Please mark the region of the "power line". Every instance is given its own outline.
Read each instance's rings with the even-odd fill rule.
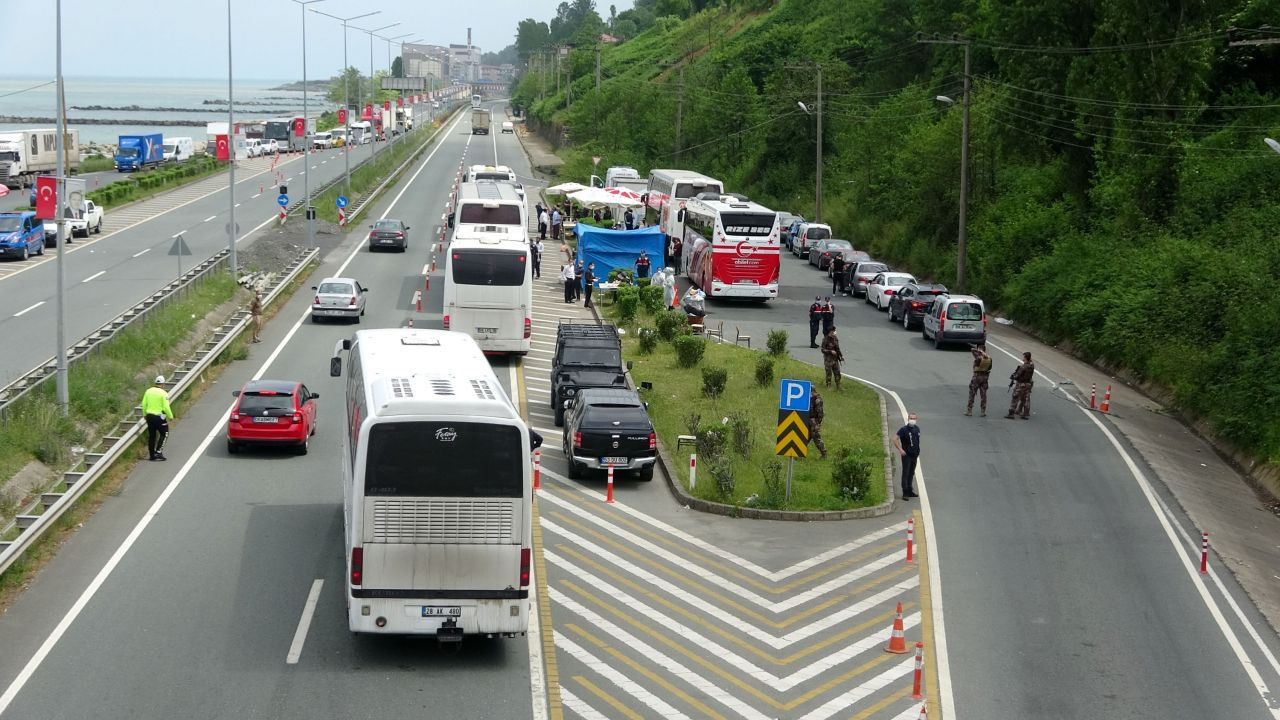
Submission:
[[[1029,94],[1052,98],[1058,100],[1109,107],[1133,109],[1162,110],[1222,111],[1227,110],[1247,110],[1280,108],[1280,104],[1238,105],[1209,105],[1205,104],[1189,105],[1138,103],[1121,101],[1102,100],[1061,94],[1024,88],[1000,81],[988,76],[979,76],[975,79],[981,79],[992,84]]]
[[[1226,39],[1230,36],[1228,32],[1218,31],[1207,31],[1163,40],[1080,47],[1042,46],[1002,42],[977,38],[965,38],[975,45],[993,50],[1030,53],[1066,55],[1084,55],[1153,50]]]
[[[766,125],[774,123],[782,119],[790,116],[799,114],[799,110],[792,110],[730,134],[726,134],[709,141],[695,145],[683,148],[684,152],[695,150],[711,145],[723,142],[731,138],[739,136],[750,132]],[[672,157],[678,153],[671,153]]]
[[[42,83],[26,88],[9,92],[8,93],[0,94],[0,98],[7,97],[35,90],[46,86],[55,84],[57,80],[53,80]]]

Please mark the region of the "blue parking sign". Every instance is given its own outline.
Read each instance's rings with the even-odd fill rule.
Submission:
[[[795,411],[807,413],[810,409],[811,381],[788,379],[782,379],[780,386],[779,409],[786,411]]]
[[[280,194],[277,199],[278,206],[285,207],[288,205],[289,201],[288,195],[284,194]]]

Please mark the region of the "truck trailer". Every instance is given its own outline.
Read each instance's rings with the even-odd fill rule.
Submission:
[[[128,172],[157,167],[164,159],[164,142],[162,134],[147,134],[145,135],[123,135],[119,136],[115,158],[115,164],[118,172]]]
[[[0,133],[0,183],[12,188],[22,188],[34,184],[36,175],[55,173],[57,164],[56,141],[58,132],[54,129],[39,129]],[[68,129],[64,138],[64,167],[67,174],[78,170],[80,162],[80,151],[78,143],[78,130]]]
[[[488,135],[490,132],[491,119],[489,110],[482,108],[473,108],[472,113],[472,134],[483,134]]]

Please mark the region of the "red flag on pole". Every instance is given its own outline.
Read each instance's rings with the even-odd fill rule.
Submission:
[[[370,120],[372,117],[372,104],[366,104],[364,107],[362,119],[365,120]]]
[[[391,106],[390,100],[386,100],[385,102],[384,100],[384,109],[386,110],[390,110]]]
[[[36,181],[36,216],[41,219],[52,219],[56,218],[57,196],[57,179],[52,176],[37,176]]]
[[[228,135],[216,135],[216,159],[220,161],[226,161],[230,159],[229,140]]]
[[[397,106],[399,107],[403,107],[404,103],[404,101],[403,97],[398,97],[397,100]]]
[[[293,123],[294,125],[294,136],[301,137],[305,136],[305,120],[302,118],[295,118]]]
[[[346,122],[346,116],[347,112],[345,108],[340,108],[337,112],[338,123],[345,126]]]

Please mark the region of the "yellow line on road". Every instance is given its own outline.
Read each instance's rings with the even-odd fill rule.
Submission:
[[[599,649],[604,651],[661,687],[673,696],[679,698],[706,715],[717,720],[727,720],[724,716],[716,712],[710,707],[698,700],[611,645],[606,641],[597,637],[576,624],[570,623],[565,627],[570,631],[576,633],[594,645]]]
[[[919,511],[913,511],[920,578],[919,588],[921,605],[921,628],[923,637],[925,662],[925,692],[929,715],[935,719],[943,717],[938,703],[939,693],[934,630],[932,620],[932,612],[931,589],[929,583],[928,558],[928,543],[932,538],[926,538],[923,531],[925,524]]]
[[[886,707],[898,702],[907,697],[910,691],[907,687],[903,687],[852,716],[848,720],[865,720]]]
[[[579,675],[572,678],[581,685],[588,691],[605,702],[630,720],[643,720],[643,716],[630,709],[627,705],[591,682],[586,677]]]

